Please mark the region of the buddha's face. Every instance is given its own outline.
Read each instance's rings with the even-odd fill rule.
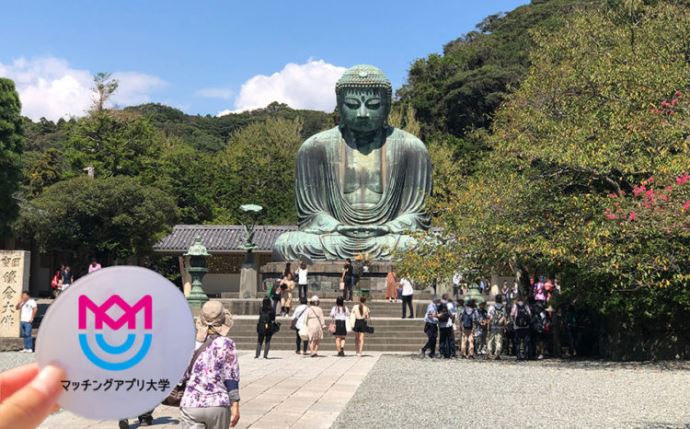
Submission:
[[[340,111],[342,123],[349,129],[360,132],[370,132],[382,128],[386,121],[390,108],[389,101],[383,91],[376,89],[345,89],[340,104]]]

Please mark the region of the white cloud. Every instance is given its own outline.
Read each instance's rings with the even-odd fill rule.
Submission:
[[[327,63],[323,60],[310,60],[304,64],[289,63],[280,71],[269,76],[263,75],[257,75],[249,79],[242,85],[238,96],[234,104],[234,109],[227,109],[217,114],[221,116],[230,113],[265,107],[273,101],[285,103],[294,108],[319,110],[329,112],[333,110],[336,104],[335,89],[335,84],[346,68]]]
[[[22,105],[22,114],[34,120],[44,117],[51,120],[56,120],[62,117],[83,116],[92,104],[92,71],[72,68],[66,60],[52,57],[41,57],[32,59],[18,58],[7,64],[0,63],[0,76],[14,80]],[[113,77],[119,81],[119,88],[110,101],[111,105],[123,106],[148,102],[151,92],[162,88],[167,84],[158,77],[136,72],[114,72]]]
[[[228,100],[231,99],[234,93],[231,89],[223,88],[204,88],[195,92],[196,97],[197,96],[209,98],[216,98]]]

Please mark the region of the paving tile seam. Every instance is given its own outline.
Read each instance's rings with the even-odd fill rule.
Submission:
[[[287,398],[305,385],[303,384],[294,389],[291,394],[286,396],[284,399],[273,406],[259,418],[249,424],[246,428],[249,428],[258,423],[265,417],[269,415],[271,412],[284,403]],[[269,390],[276,384],[278,384],[295,375],[300,372],[300,368],[294,367],[292,373],[288,376],[284,377],[281,381],[270,386],[265,389],[260,393],[256,395],[254,399],[258,398],[261,394],[265,393]],[[271,371],[269,375],[274,373],[277,371]],[[303,414],[296,420],[298,421],[303,415]],[[309,381],[313,380],[315,378],[311,378]],[[262,379],[267,377],[263,376]]]
[[[349,370],[353,368],[355,365],[361,361],[361,358],[354,360],[340,376],[337,380],[333,382],[315,402],[303,413],[301,417],[296,420],[294,424],[288,427],[295,427],[306,414],[311,410],[312,406],[318,403],[328,392],[332,388],[342,379],[347,375]],[[352,398],[355,394],[357,389],[355,390],[341,408],[337,410],[338,412],[335,417],[328,425],[329,428],[336,420],[339,414],[344,410],[346,405]],[[381,355],[375,355],[374,364],[380,356]]]
[[[293,427],[299,423],[311,409],[314,405],[318,403],[321,398],[328,392],[327,388],[326,391],[319,396],[300,416],[293,424],[287,427]],[[327,369],[331,368],[339,363],[338,359],[334,359],[332,363],[325,368],[320,374],[324,372]],[[356,362],[356,361],[351,365],[346,368],[350,369]],[[334,383],[345,375],[341,375]],[[347,373],[347,370],[343,372],[343,374]],[[329,388],[333,386],[331,385]]]
[[[247,401],[247,403],[257,398],[271,389],[276,385],[292,377],[298,370],[296,367],[293,372],[285,376],[279,381],[269,385],[261,390],[251,399]],[[276,370],[272,370],[268,373],[260,378],[257,379],[249,385],[253,384],[258,383],[263,380],[276,373],[276,372],[282,375],[286,373],[283,371],[277,371],[281,368],[277,368]]]

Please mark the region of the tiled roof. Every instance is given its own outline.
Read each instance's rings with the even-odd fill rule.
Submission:
[[[198,234],[201,238],[203,245],[212,253],[244,252],[242,246],[244,238],[244,228],[240,225],[175,225],[172,233],[165,237],[154,246],[154,251],[160,253],[184,253],[191,245]],[[254,241],[257,246],[254,252],[272,252],[273,246],[279,235],[285,232],[298,230],[296,225],[257,225],[255,229]]]

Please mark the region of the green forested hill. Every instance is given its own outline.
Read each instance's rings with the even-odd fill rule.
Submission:
[[[425,137],[437,133],[446,133],[458,137],[464,137],[467,133],[477,129],[488,128],[495,112],[510,91],[515,89],[524,77],[530,64],[529,53],[533,45],[531,32],[537,30],[552,31],[563,26],[574,10],[601,5],[606,2],[600,0],[535,0],[529,5],[520,7],[508,13],[489,16],[477,25],[476,29],[444,45],[442,55],[436,54],[414,61],[410,69],[407,82],[397,93],[402,102],[412,106],[416,111]]]
[[[151,122],[166,135],[178,137],[198,149],[205,151],[217,151],[225,148],[232,133],[253,122],[260,121],[270,118],[279,118],[292,120],[299,118],[302,122],[302,135],[305,139],[315,133],[333,125],[333,115],[311,110],[296,110],[283,103],[274,102],[264,108],[246,112],[230,114],[219,117],[208,115],[188,115],[177,109],[159,104],[147,104],[125,108],[124,111],[136,112],[150,118]]]

